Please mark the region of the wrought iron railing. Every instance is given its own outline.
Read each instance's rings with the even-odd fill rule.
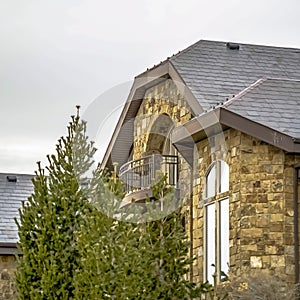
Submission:
[[[153,183],[159,171],[166,175],[167,184],[176,187],[178,176],[178,156],[166,155],[154,154],[139,159],[128,162],[122,166],[121,165],[119,176],[123,181],[125,185],[125,191],[127,194],[136,191],[138,191],[149,188]]]

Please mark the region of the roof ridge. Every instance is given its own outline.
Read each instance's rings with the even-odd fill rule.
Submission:
[[[244,89],[241,91],[236,95],[232,98],[224,103],[221,107],[225,108],[229,106],[234,102],[238,100],[246,94],[254,89],[258,86],[262,84],[263,83],[269,79],[266,78],[260,78],[249,86]]]
[[[299,82],[300,82],[300,79],[294,78],[288,78],[272,77],[265,77],[266,81],[268,80],[283,81]]]
[[[295,47],[271,45],[267,45],[256,43],[255,44],[251,43],[234,41],[229,41],[213,40],[205,39],[201,39],[199,40],[188,47],[180,51],[176,54],[170,57],[168,57],[172,59],[192,49],[197,45],[202,42],[202,43],[205,42],[222,44],[226,45],[228,42],[236,44],[243,46],[256,47],[270,48],[274,49],[275,48],[279,49],[300,50],[300,48]]]
[[[4,175],[5,176],[13,175],[16,176],[31,176],[35,177],[36,176],[35,174],[21,173],[4,172],[0,172],[0,176]]]
[[[169,56],[165,59],[156,64],[155,64],[151,67],[145,68],[147,69],[135,76],[135,78],[142,76],[144,74],[169,61],[171,62],[178,57],[194,48],[201,43],[206,42],[211,43],[224,44],[224,47],[228,42],[229,41],[213,40],[205,39],[201,39],[188,46],[188,47],[178,51],[178,52],[173,54]],[[256,47],[260,47],[272,49],[281,49],[292,50],[296,50],[300,51],[300,48],[294,47],[271,45],[256,44],[241,42],[231,42],[242,46]]]

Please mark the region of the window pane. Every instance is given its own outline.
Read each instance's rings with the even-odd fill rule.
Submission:
[[[215,272],[215,267],[211,265],[215,265],[215,255],[216,257],[215,248],[215,204],[211,204],[207,206],[206,207],[206,278],[209,282],[213,283],[213,275]]]
[[[229,200],[228,198],[221,201],[220,202],[220,267],[221,271],[222,271],[227,274],[229,270]]]
[[[221,161],[220,166],[220,193],[221,193],[225,192],[229,190],[229,167],[227,163],[223,161]]]
[[[216,194],[215,190],[216,176],[216,165],[213,165],[213,166],[209,172],[206,178],[206,197],[211,197],[215,195]]]

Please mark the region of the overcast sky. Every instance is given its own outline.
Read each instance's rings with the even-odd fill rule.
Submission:
[[[100,133],[97,138],[98,155],[99,159],[104,152],[108,138],[107,132],[111,129],[126,98],[130,82],[135,76],[184,48],[201,39],[228,41],[292,47],[300,48],[300,0],[294,0],[221,0],[217,1],[187,0],[130,0],[124,1],[80,0],[0,0],[0,99],[1,103],[0,116],[0,172],[34,173],[37,160],[45,161],[46,154],[53,153],[57,139],[64,134],[70,115],[75,113],[75,105],[80,103],[82,114],[88,109],[90,104],[96,102],[101,105],[98,114],[98,125]]]

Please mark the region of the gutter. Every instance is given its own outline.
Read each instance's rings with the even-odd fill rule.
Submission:
[[[190,258],[193,259],[193,191],[194,173],[194,167],[192,163],[191,168],[191,179],[190,186],[191,190],[190,195],[190,229]],[[192,260],[190,268],[190,282],[193,282],[193,260]]]
[[[20,254],[20,252],[18,248],[16,243],[12,243],[0,242],[0,255],[15,255]]]

